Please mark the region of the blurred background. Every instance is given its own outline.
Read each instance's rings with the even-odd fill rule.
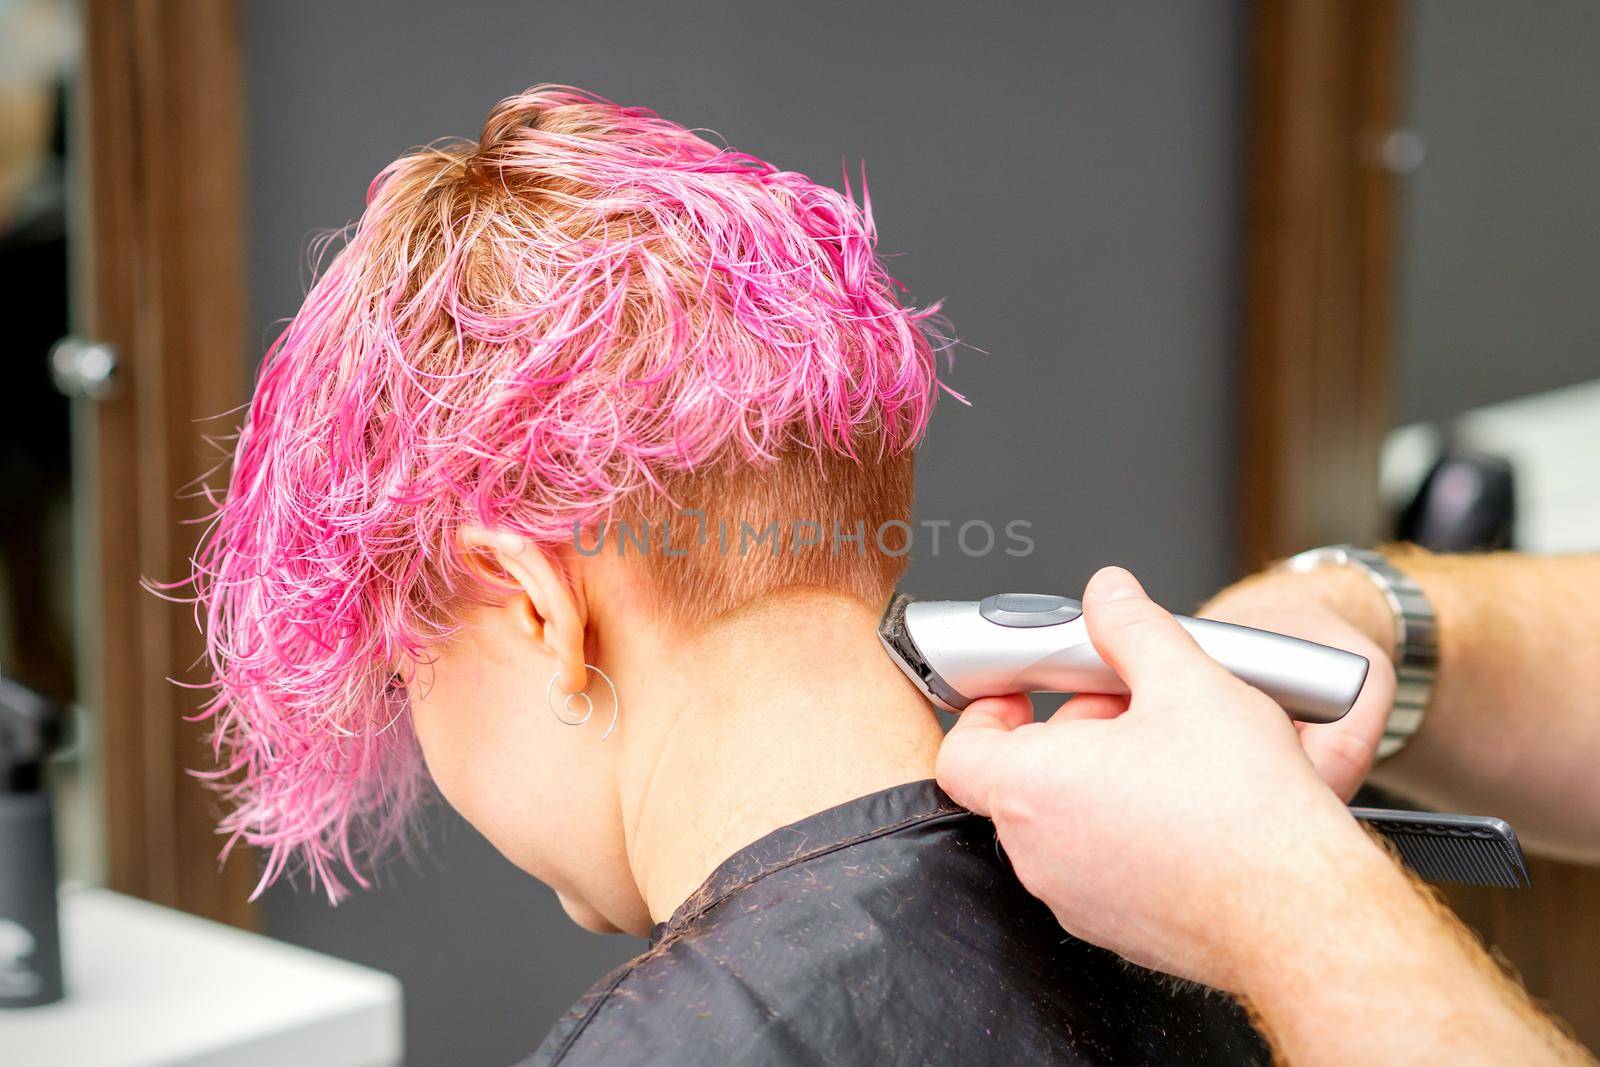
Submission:
[[[958,597],[1020,587],[1073,591],[1100,564],[1129,565],[1166,604],[1185,609],[1266,561],[1318,543],[1408,536],[1441,548],[1600,549],[1600,211],[1600,9],[1591,3],[1398,0],[1124,3],[539,2],[386,0],[0,0],[0,257],[12,378],[0,401],[0,671],[71,708],[71,729],[52,765],[61,874],[395,974],[404,988],[408,1063],[498,1063],[526,1054],[581,991],[640,944],[579,932],[550,896],[445,809],[434,809],[427,855],[339,908],[286,884],[248,904],[257,857],[239,852],[218,872],[214,799],[184,771],[208,762],[185,681],[200,649],[191,614],[140,591],[139,580],[181,577],[203,505],[192,484],[219,462],[262,353],[307,288],[311,240],[356,218],[370,177],[408,147],[446,135],[474,136],[493,101],[536,82],[567,82],[720,134],[731,144],[827,182],[866,161],[883,250],[920,301],[943,299],[963,343],[950,382],[972,405],[943,404],[918,465],[921,517],[1032,522],[1032,556],[915,560],[907,586]],[[1592,872],[1540,862],[1531,891],[1453,893],[1452,900],[1593,1047],[1600,1041],[1600,880]]]

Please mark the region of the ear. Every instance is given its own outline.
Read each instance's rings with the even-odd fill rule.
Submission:
[[[517,586],[516,595],[521,624],[530,640],[540,643],[558,661],[558,688],[567,693],[581,692],[587,684],[584,650],[587,608],[581,592],[551,556],[520,535],[473,526],[463,530],[459,536],[463,548],[486,557]]]

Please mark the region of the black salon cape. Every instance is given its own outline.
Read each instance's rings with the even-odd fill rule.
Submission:
[[[653,936],[648,950],[595,985],[561,1020],[527,1064],[1020,1064],[1267,1063],[1269,1054],[1238,1008],[1226,998],[1139,969],[1063,933],[1046,907],[1024,891],[999,851],[992,823],[961,808],[929,780],[887,789],[781,828],[730,857]]]

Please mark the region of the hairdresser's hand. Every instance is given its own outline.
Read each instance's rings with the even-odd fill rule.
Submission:
[[[1309,916],[1332,914],[1347,897],[1360,898],[1363,879],[1397,877],[1393,867],[1317,775],[1283,709],[1209,659],[1166,611],[1148,599],[1132,575],[1112,567],[1097,573],[1085,593],[1086,624],[1096,648],[1130,686],[1132,697],[1079,696],[1047,722],[1034,723],[1026,696],[977,701],[964,712],[939,752],[939,783],[959,802],[992,818],[1022,884],[1048,904],[1066,930],[1139,963],[1222,988],[1243,991],[1262,952],[1290,944]]]
[[[1301,743],[1320,776],[1343,799],[1350,800],[1370,771],[1388,714],[1394,703],[1396,680],[1391,655],[1393,621],[1376,585],[1354,572],[1325,571],[1312,574],[1264,573],[1225,590],[1201,610],[1202,616],[1278,632],[1354,652],[1369,659],[1370,667],[1362,692],[1351,710],[1337,722],[1326,724],[1297,724]]]
[[[1097,573],[1084,596],[1087,623],[1094,645],[1130,686],[1131,698],[1077,697],[1046,723],[1034,723],[1026,697],[977,701],[963,713],[938,756],[938,781],[959,802],[990,816],[1024,886],[1047,903],[1067,931],[1149,966],[1245,995],[1281,1060],[1298,1064],[1594,1063],[1549,1021],[1444,909],[1438,907],[1368,838],[1318,776],[1282,709],[1207,658],[1168,613],[1150,601],[1128,572],[1113,568]]]

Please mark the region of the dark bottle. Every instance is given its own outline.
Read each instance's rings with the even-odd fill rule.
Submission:
[[[61,716],[55,705],[16,683],[0,677],[0,1009],[30,1007],[54,1002],[63,996],[62,968],[58,922],[52,803],[44,787],[43,761],[58,739]]]

